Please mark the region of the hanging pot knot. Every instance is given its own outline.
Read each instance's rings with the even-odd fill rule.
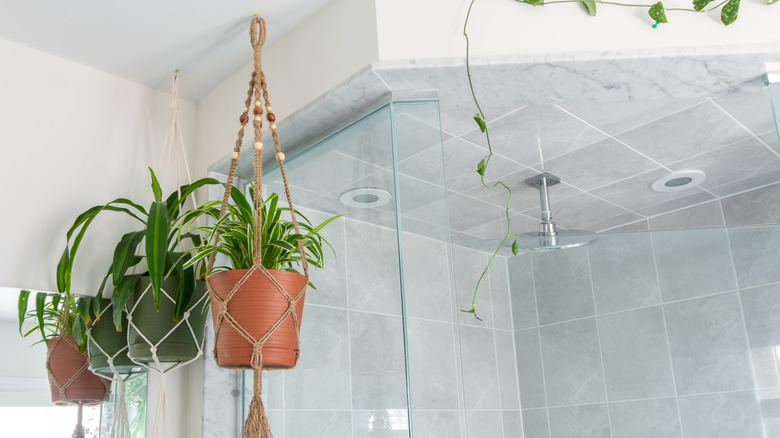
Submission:
[[[183,319],[188,319],[190,315],[190,311],[185,311],[183,315]]]
[[[224,315],[225,314],[226,314],[228,309],[227,305],[227,301],[224,301],[220,302],[220,311],[219,313]]]
[[[251,23],[250,30],[251,46],[258,48],[263,46],[265,42],[266,36],[266,31],[265,22],[263,18],[256,14]]]
[[[150,348],[150,352],[152,353],[153,356],[157,351],[157,347],[155,346],[151,346]]]
[[[251,365],[253,369],[257,369],[262,367],[262,342],[254,342],[252,350]]]
[[[178,102],[174,101],[169,104],[169,109],[173,111],[178,110],[179,106]]]

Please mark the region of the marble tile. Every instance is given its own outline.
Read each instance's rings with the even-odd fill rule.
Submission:
[[[653,232],[652,237],[662,297],[665,302],[705,295],[736,289],[736,287],[727,238],[725,229],[705,229],[701,230],[667,231]]]
[[[780,343],[780,327],[777,322],[780,315],[780,284],[769,285],[740,291],[745,322],[751,349],[754,353],[754,362],[764,358],[756,357],[756,351],[766,349],[774,350]],[[774,353],[768,358],[774,363]]]
[[[514,333],[520,401],[523,409],[546,407],[546,400],[540,341],[539,329],[533,328],[531,329],[519,330]]]
[[[402,215],[442,199],[446,196],[446,191],[443,186],[432,184],[422,180],[405,175],[397,175],[398,195],[400,210]],[[441,208],[438,212],[426,218],[428,223],[447,225],[447,209]],[[396,207],[393,203],[389,203],[386,207],[394,213]]]
[[[403,409],[405,414],[406,405],[406,377],[404,361],[403,329],[400,317],[387,316],[351,311],[349,316],[350,320],[350,341],[352,384],[352,409]]]
[[[361,410],[353,411],[352,416],[353,438],[406,438],[410,437],[408,413],[406,409],[388,409],[378,408],[374,410]]]
[[[434,202],[427,206],[421,207],[408,213],[408,217],[425,220],[429,217],[439,217],[440,213],[444,207],[448,209],[451,228],[456,231],[464,231],[477,226],[495,221],[505,217],[505,209],[459,193],[449,191],[447,199]]]
[[[314,436],[326,438],[343,438],[352,434],[352,415],[350,411],[303,411],[305,412],[287,410],[284,414],[285,428],[285,436],[295,437],[302,436]]]
[[[706,178],[699,186],[706,188],[717,187],[732,183],[737,181],[780,169],[780,157],[773,152],[754,137],[751,137],[742,141],[696,156],[672,164],[668,167],[674,171],[693,169],[700,170],[706,174]]]
[[[350,308],[354,309],[375,311],[387,313],[400,314],[400,272],[398,258],[398,247],[396,231],[354,221],[350,221],[348,225],[349,231],[346,235],[346,244],[348,273],[360,273],[360,275],[348,275],[347,280]]]
[[[439,410],[458,409],[458,397],[459,383],[457,377],[454,329],[453,324],[419,320],[410,317],[408,321],[408,353],[411,387],[411,397],[413,409],[431,410]]]
[[[457,301],[455,305],[460,310],[470,309],[477,282],[487,264],[488,258],[486,253],[457,246],[452,246],[453,260],[453,269]],[[492,327],[492,308],[489,279],[485,278],[481,283],[477,296],[476,306],[478,319],[473,315],[458,311],[458,320],[461,324],[479,326]]]
[[[780,232],[780,226],[732,228],[728,231],[736,272],[737,280],[741,288],[766,284],[780,281]]]
[[[667,170],[660,168],[648,171],[610,185],[593,190],[591,194],[629,210],[643,214],[644,210],[654,206],[668,204],[670,201],[688,197],[693,195],[706,193],[695,187],[678,192],[661,193],[652,190],[650,186],[654,181],[670,174]],[[650,211],[655,214],[667,212],[673,209],[685,207],[681,205],[674,208],[668,208],[661,211]]]
[[[606,138],[605,134],[591,127],[552,105],[543,105],[539,106],[527,106],[506,116],[489,123],[492,144],[495,152],[528,166],[540,163],[540,154],[538,148],[542,150],[545,160],[565,154]],[[478,141],[485,135],[478,131],[465,134],[464,138],[473,142]]]
[[[593,222],[583,224],[579,228],[583,230],[598,233],[614,229],[614,228],[625,224],[632,223],[642,220],[644,216],[631,212],[613,214],[613,215],[605,215],[605,218],[597,220]]]
[[[662,309],[658,306],[650,308],[618,313],[598,318],[604,370],[608,396],[610,401],[671,396],[675,395],[675,389],[670,360]]]
[[[515,344],[512,332],[507,332],[496,330],[494,333],[496,346],[497,360],[501,406],[501,410],[519,410],[521,406],[519,397],[518,378],[518,372],[516,368]]]
[[[780,223],[780,184],[776,184],[728,197],[722,200],[723,209],[727,226],[737,226],[754,225],[775,224]]]
[[[443,146],[433,146],[427,148],[408,158],[398,163],[398,170],[399,174],[412,177],[442,187],[446,186],[445,177],[445,172],[443,150]]]
[[[626,233],[644,231],[648,231],[650,228],[647,220],[641,220],[625,225],[608,230],[608,231],[618,233]]]
[[[733,116],[754,133],[763,133],[775,128],[775,122],[772,113],[771,101],[766,91],[758,93],[737,93],[715,98],[715,103],[721,106],[725,111]]]
[[[671,230],[680,229],[721,227],[725,226],[720,201],[713,201],[654,217],[648,220],[649,226],[651,230]]]
[[[570,405],[605,401],[604,382],[596,322],[593,317],[583,320],[543,327],[540,329],[541,337],[541,346],[548,406]]]
[[[636,213],[647,217],[651,217],[679,210],[691,206],[706,203],[717,199],[716,196],[708,192],[704,192],[697,188],[690,189],[693,193],[674,199],[657,204],[638,209]]]
[[[682,395],[700,393],[749,389],[753,387],[749,352],[739,305],[738,293],[735,292],[664,305],[671,353],[678,394]]]
[[[337,152],[346,156],[380,167],[386,167],[392,164],[393,157],[392,150],[391,114],[388,107],[386,107],[348,126],[317,144],[318,149]],[[308,151],[304,154],[298,155],[302,158],[307,157],[312,151]]]
[[[550,434],[548,422],[547,409],[531,409],[522,411],[523,431],[524,432],[523,437],[532,438],[530,437],[539,438],[549,438]]]
[[[510,298],[509,283],[507,268],[507,259],[502,257],[496,257],[493,262],[488,273],[488,277],[490,288],[493,323],[493,328],[512,331],[513,330]]]
[[[496,411],[467,411],[467,429],[469,438],[488,438],[505,437],[503,430],[503,426],[502,411],[494,410]]]
[[[725,438],[729,437],[752,438],[764,438],[761,414],[755,395],[752,391],[741,392],[680,397],[679,405],[683,429],[686,438]]]
[[[560,200],[552,199],[551,204],[551,208],[554,213],[553,219],[559,226],[570,229],[579,229],[586,225],[601,221],[602,220],[629,213],[625,208],[611,203],[604,199],[596,197],[589,193],[582,193],[577,195]],[[541,211],[538,206],[531,210],[523,212],[526,215],[532,217],[541,217]]]
[[[527,211],[540,205],[540,196],[538,190],[526,184],[525,180],[539,174],[539,170],[532,168],[522,168],[509,175],[502,177],[501,182],[508,186],[512,191],[512,198],[510,204],[510,209],[515,212]],[[480,186],[464,192],[467,195],[485,201],[500,207],[505,207],[508,199],[508,193],[503,187],[487,188]],[[565,181],[547,188],[550,199],[555,200],[562,200],[581,193],[581,190]],[[498,181],[490,180],[487,184],[491,185]]]
[[[322,409],[349,410],[351,406],[350,381],[348,312],[344,310],[321,307],[313,305],[306,307],[301,332],[301,354],[298,364],[294,369],[285,371],[284,382],[284,409]]]
[[[504,438],[519,437],[523,437],[522,413],[518,410],[514,410],[510,411],[504,410],[502,414]]]
[[[725,146],[747,138],[751,135],[716,106],[709,102],[706,102],[620,134],[617,137],[636,149],[663,164],[668,164]]]
[[[318,290],[308,290],[306,298],[306,303],[319,304],[340,307],[347,307],[348,294],[347,289],[347,267],[345,219],[340,217],[322,230],[321,235],[331,246],[333,250],[323,245],[324,256],[323,269],[310,269],[310,280]],[[316,225],[332,216],[316,212],[305,212],[306,216]]]
[[[436,101],[420,101],[418,102],[397,102],[392,104],[394,110],[393,115],[394,140],[398,161],[403,160],[416,154],[432,146],[441,146],[442,136],[440,125],[439,106]]]
[[[461,438],[462,436],[460,425],[459,413],[455,411],[421,411],[413,410],[412,415],[413,435],[417,437],[444,438]]]
[[[219,368],[211,357],[204,359],[203,384],[203,407],[202,430],[204,438],[217,438],[237,436],[240,432],[237,421],[226,425],[223,421],[224,418],[238,418],[241,411],[241,396],[242,392],[241,379],[241,371],[237,370]],[[206,334],[204,342],[204,351],[212,351],[214,343],[213,325],[209,322],[206,326]]]
[[[760,134],[759,136],[763,142],[767,144],[771,149],[776,151],[780,151],[780,136],[778,136],[777,128],[773,127],[771,130],[763,134]]]
[[[530,254],[520,254],[517,256],[509,257],[507,260],[511,298],[511,306],[513,318],[513,329],[518,330],[538,325],[533,274]]]
[[[584,437],[599,438],[611,438],[607,406],[604,404],[595,404],[593,405],[585,405],[555,408],[550,408],[549,411],[551,438],[580,438]]]
[[[464,396],[467,410],[481,409],[500,409],[501,405],[499,383],[499,379],[493,333],[493,330],[477,327],[459,326],[460,338],[461,362],[464,385]]]
[[[618,134],[673,114],[701,103],[702,99],[654,99],[656,100],[588,102],[561,103],[560,106],[575,114],[593,125],[610,134]]]
[[[776,184],[780,179],[780,171],[771,171],[769,172],[740,180],[733,183],[710,189],[708,190],[712,193],[722,198],[749,192],[761,188]],[[756,219],[749,218],[746,220],[751,221]],[[780,146],[777,146],[778,150],[780,150]],[[750,223],[754,225],[759,223]]]
[[[584,247],[565,251],[540,253],[532,255],[539,320],[539,324],[547,324],[590,316],[594,315],[594,308],[587,252]]]
[[[444,144],[444,161],[446,168],[446,185],[449,190],[462,191],[477,187],[481,184],[481,178],[477,171],[477,164],[488,155],[488,150],[473,143],[456,138]],[[487,182],[511,174],[524,167],[519,164],[500,155],[494,155],[487,164],[484,177]]]
[[[676,399],[672,398],[659,399],[612,403],[609,406],[612,429],[612,438],[682,438],[681,429]]]
[[[587,247],[589,258],[597,313],[601,314],[656,304],[660,303],[660,294],[651,241],[649,233],[625,233],[610,235],[601,235],[598,240]]]
[[[483,239],[494,240],[503,240],[507,232],[507,220],[505,215],[495,220],[466,230],[466,233]],[[510,234],[515,235],[538,230],[540,221],[539,219],[533,218],[520,214],[511,214],[509,220],[511,228]]]
[[[402,236],[402,256],[404,272],[404,288],[407,316],[426,318],[444,321],[452,321],[453,311],[452,307],[450,285],[449,252],[445,243],[414,235],[404,232]]]
[[[586,191],[607,185],[643,172],[657,168],[658,164],[611,138],[608,138],[549,160],[544,163],[544,169],[570,184]]]

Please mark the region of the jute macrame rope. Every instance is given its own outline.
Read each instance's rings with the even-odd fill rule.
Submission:
[[[308,280],[308,265],[302,241],[297,242],[306,281],[301,289],[291,296],[262,264],[262,243],[261,239],[262,221],[262,123],[261,111],[253,119],[254,137],[254,155],[253,159],[255,188],[253,197],[254,209],[254,244],[253,265],[238,282],[224,299],[219,298],[207,278],[207,284],[213,303],[218,303],[219,307],[215,322],[215,340],[219,335],[221,327],[226,323],[252,346],[250,366],[254,371],[254,392],[245,424],[241,436],[245,438],[272,438],[270,428],[261,397],[263,364],[262,353],[263,346],[266,341],[289,316],[292,320],[296,335],[296,364],[298,359],[300,343],[300,323],[295,311],[299,301],[303,298]],[[257,16],[252,21],[250,27],[251,44],[254,50],[254,69],[249,85],[245,107],[240,120],[241,124],[233,151],[220,212],[220,219],[225,215],[233,184],[251,103],[253,96],[255,100],[255,107],[263,103],[268,112],[269,126],[274,144],[275,156],[279,164],[294,229],[296,233],[300,233],[283,163],[285,158],[281,148],[269,97],[261,60],[261,50],[266,38],[265,20]],[[265,277],[288,302],[288,308],[263,335],[256,339],[228,312],[228,303],[252,276],[258,273]],[[208,260],[207,269],[212,270],[216,254],[212,253]],[[217,232],[212,243],[217,244],[219,237]],[[217,360],[217,350],[215,345],[214,356]]]

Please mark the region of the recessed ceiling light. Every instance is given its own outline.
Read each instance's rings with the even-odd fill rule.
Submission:
[[[706,179],[704,172],[696,170],[688,170],[671,173],[655,181],[650,185],[652,189],[659,192],[675,192],[689,189],[698,185]]]
[[[353,208],[372,208],[382,206],[388,203],[392,198],[391,194],[385,190],[376,188],[357,188],[342,193],[339,198],[340,202],[346,206]]]

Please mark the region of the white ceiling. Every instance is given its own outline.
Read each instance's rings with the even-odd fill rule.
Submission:
[[[169,93],[171,75],[179,68],[182,79],[180,92],[184,98],[197,101],[236,71],[252,60],[248,33],[250,18],[259,12],[268,25],[267,45],[272,44],[321,8],[331,0],[232,0],[224,2],[201,0],[179,0],[122,2],[99,0],[38,0],[32,1],[0,0],[0,37],[87,65]]]

